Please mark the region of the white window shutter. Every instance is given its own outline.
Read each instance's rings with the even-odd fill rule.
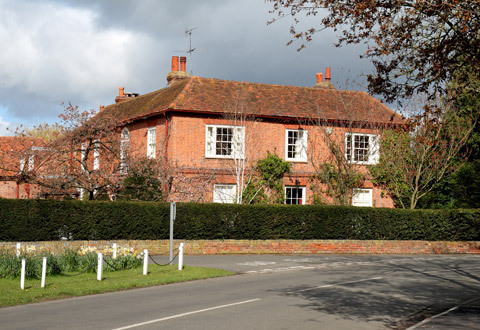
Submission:
[[[378,138],[380,138],[376,135],[371,135],[370,137],[369,150],[368,164],[372,164],[373,165],[378,163],[380,155],[379,148]]]
[[[245,157],[245,127],[235,127],[233,139],[234,145],[234,157],[237,158],[244,159]]]
[[[307,147],[308,135],[308,131],[304,130],[301,131],[301,135],[299,139],[301,145],[299,151],[300,149],[300,153],[299,156],[300,160],[307,161]]]
[[[147,157],[152,159],[156,158],[156,127],[152,127],[147,129]]]
[[[32,171],[34,168],[34,155],[30,155],[28,159],[28,171]]]
[[[86,160],[87,143],[85,142],[81,144],[81,165],[82,171],[87,171]]]
[[[214,135],[214,127],[210,126],[206,126],[206,157],[213,157],[214,155],[214,146],[215,142]]]

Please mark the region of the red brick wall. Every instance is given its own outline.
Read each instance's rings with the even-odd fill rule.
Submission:
[[[16,181],[0,181],[0,198],[11,198],[9,199],[17,198],[17,188],[18,190],[18,197],[21,199],[29,199],[38,198],[40,191],[39,186],[32,184],[21,183],[17,185]]]
[[[174,244],[177,248],[180,242],[185,242],[184,253],[190,255],[235,254],[354,254],[480,254],[480,242],[476,241],[468,242],[420,241],[383,241],[339,240],[305,240],[301,241],[295,240],[199,240],[193,241],[175,240]],[[94,246],[102,250],[111,247],[114,242],[120,247],[132,247],[138,251],[148,250],[152,255],[169,255],[169,240],[117,240],[115,241],[60,241],[38,242],[21,242],[22,246],[35,246],[37,252],[46,251],[50,252],[61,253],[67,249],[77,250],[82,246]],[[11,251],[15,251],[16,242],[0,242],[0,249],[7,249]]]
[[[213,180],[204,191],[204,197],[202,201],[212,201],[213,196],[212,189],[214,183],[236,183],[233,174],[234,167],[232,159],[210,158],[205,158],[205,149],[206,125],[233,125],[232,119],[209,116],[196,116],[186,113],[178,113],[173,115],[168,127],[169,132],[168,149],[168,159],[176,168],[184,170],[183,176],[194,176],[191,171],[200,170],[217,174],[217,178]],[[286,129],[308,129],[308,150],[309,158],[308,162],[291,162],[292,174],[284,178],[284,185],[295,185],[295,180],[299,181],[301,186],[306,186],[306,203],[313,203],[313,192],[310,188],[310,179],[314,173],[315,169],[309,157],[321,160],[329,153],[324,138],[317,125],[292,124],[275,121],[245,121],[246,157],[249,167],[257,160],[267,156],[267,151],[274,152],[282,159],[286,159],[285,151]],[[380,189],[372,185],[368,178],[368,170],[364,165],[359,168],[367,175],[367,180],[364,188],[373,188],[374,207],[393,207],[393,201]],[[332,135],[343,145],[347,128],[343,127],[332,127]],[[354,132],[374,133],[377,131],[360,128]],[[146,136],[139,137],[145,141]],[[182,198],[178,194],[175,198]],[[166,124],[162,120],[161,125]],[[157,129],[157,140],[159,134]]]

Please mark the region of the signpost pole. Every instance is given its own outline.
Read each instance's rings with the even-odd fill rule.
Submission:
[[[174,223],[176,216],[176,204],[175,202],[171,202],[170,207],[170,233],[169,252],[169,262],[172,262],[173,260],[173,229]]]

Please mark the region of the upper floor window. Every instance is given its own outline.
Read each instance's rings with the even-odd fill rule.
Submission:
[[[83,172],[87,171],[86,159],[87,155],[87,143],[85,142],[84,141],[81,145],[81,168]]]
[[[25,169],[25,158],[21,158],[20,161],[20,172],[23,172]]]
[[[245,150],[245,127],[239,126],[229,126],[207,125],[206,128],[206,157],[219,158],[238,158],[243,159]]]
[[[301,205],[305,204],[305,187],[303,186],[289,186],[285,187],[285,204],[297,205]]]
[[[156,127],[151,127],[147,129],[147,157],[150,158],[156,158]]]
[[[128,128],[125,127],[122,131],[121,135],[120,146],[120,174],[122,175],[126,175],[127,173],[127,166],[125,162],[125,160],[127,157],[130,136]]]
[[[93,165],[93,170],[99,170],[100,168],[100,141],[97,140],[94,142],[93,155],[94,160]]]
[[[307,130],[294,130],[286,129],[286,160],[293,161],[307,161]]]
[[[234,184],[214,184],[213,191],[213,202],[218,203],[234,203],[236,199],[236,185]]]
[[[362,188],[355,188],[353,189],[352,200],[352,205],[355,206],[372,207],[373,205],[373,198],[372,189]]]
[[[347,161],[354,163],[363,164],[377,164],[379,157],[379,153],[377,141],[378,135],[367,134],[347,133],[345,136],[345,147],[346,157]]]

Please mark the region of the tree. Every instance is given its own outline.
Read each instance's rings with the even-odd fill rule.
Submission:
[[[172,177],[171,168],[165,165],[164,159],[156,159],[145,157],[137,157],[130,160],[128,168],[128,173],[125,177],[122,183],[122,188],[119,190],[117,195],[119,199],[142,201],[165,201],[167,200],[170,189]]]
[[[271,153],[267,150],[267,157],[256,161],[253,167],[254,174],[251,179],[251,183],[243,190],[243,202],[247,204],[258,203],[265,203],[269,204],[280,203],[284,202],[283,179],[284,175],[289,174],[291,168],[289,162],[283,160],[275,153]]]
[[[37,137],[42,139],[48,143],[61,137],[61,135],[64,129],[59,123],[50,124],[48,123],[42,123],[44,124],[37,125],[30,128],[26,128],[23,130],[17,131],[16,135],[19,136]]]
[[[325,145],[328,151],[323,157],[319,157],[322,153],[317,150],[312,150],[311,154],[311,161],[314,168],[315,172],[311,180],[312,189],[316,194],[314,201],[324,203],[324,196],[331,199],[335,205],[351,205],[354,188],[361,187],[365,179],[365,171],[362,171],[363,164],[358,163],[345,149],[345,132],[350,140],[348,143],[351,144],[354,137],[355,128],[361,129],[362,126],[359,127],[351,122],[346,124],[344,129],[335,131],[322,120],[316,120],[316,126]],[[366,159],[373,157],[371,147],[363,157]],[[373,137],[368,135],[370,145],[374,145]],[[312,142],[312,149],[316,146]]]
[[[427,93],[431,96],[444,89],[453,76],[467,64],[472,73],[479,77],[480,68],[480,0],[467,1],[455,0],[431,0],[419,1],[415,0],[357,1],[317,0],[270,0],[274,6],[271,12],[281,17],[291,15],[296,23],[300,22],[300,15],[312,16],[325,14],[317,26],[298,31],[293,24],[290,31],[293,37],[289,44],[296,40],[302,40],[299,50],[305,47],[305,43],[311,41],[315,34],[329,28],[335,31],[342,30],[336,45],[365,43],[368,47],[363,57],[371,59],[376,71],[368,76],[369,90],[373,93],[383,95],[388,102],[399,98],[411,96],[419,92]],[[457,82],[465,86],[468,82],[459,80]]]
[[[383,186],[394,198],[400,207],[413,209],[417,207],[419,200],[423,198],[436,187],[441,181],[461,168],[462,162],[466,157],[464,147],[476,123],[476,118],[461,116],[449,105],[439,100],[435,103],[431,102],[425,105],[421,114],[410,117],[408,125],[392,130],[384,131],[379,143],[380,147],[380,159],[378,165],[369,168],[375,183]]]
[[[104,193],[114,193],[121,185],[123,178],[120,172],[120,135],[117,129],[118,123],[115,118],[104,116],[102,118],[94,117],[95,111],[81,111],[75,106],[69,104],[65,106],[64,113],[60,115],[61,122],[52,127],[58,128],[57,138],[49,140],[42,149],[36,162],[34,170],[27,173],[30,181],[41,186],[47,195],[58,195],[62,196],[79,194],[81,198],[87,198],[91,200]]]

